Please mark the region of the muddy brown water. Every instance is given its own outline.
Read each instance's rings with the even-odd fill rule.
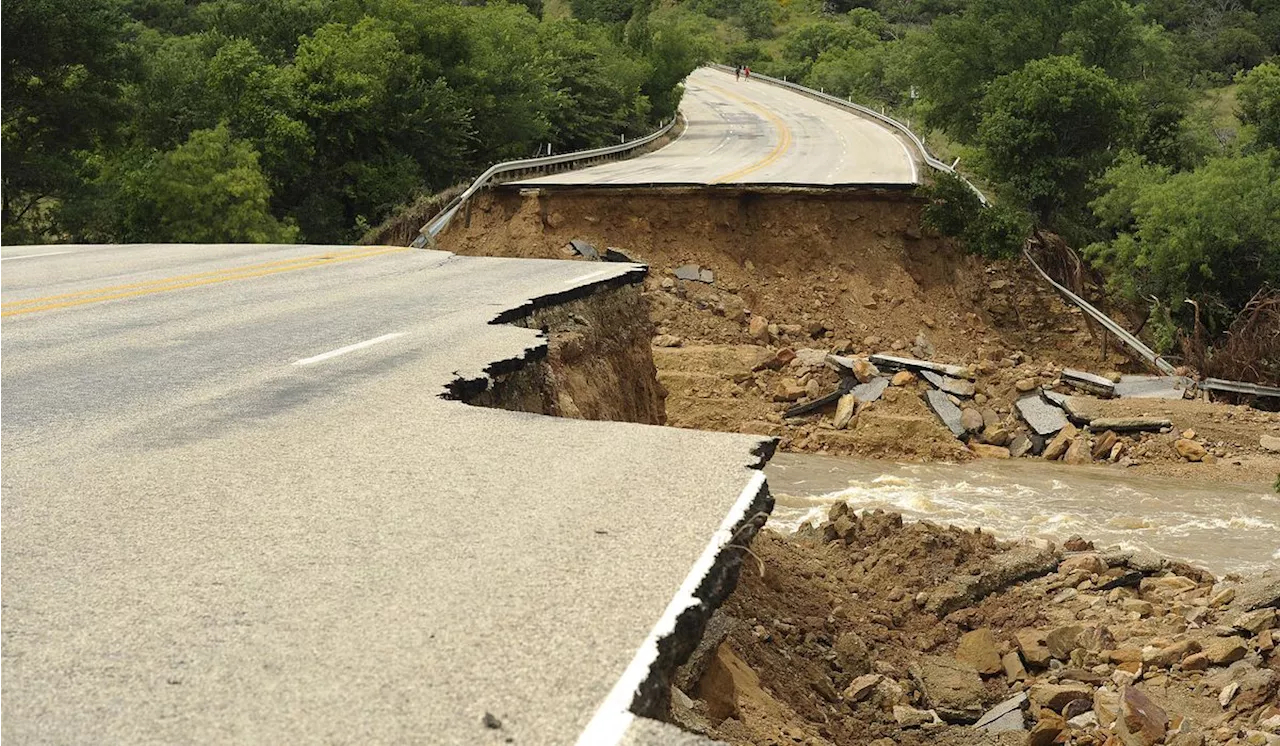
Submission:
[[[833,503],[843,500],[855,509],[881,509],[901,512],[905,517],[970,528],[980,526],[1005,539],[1032,537],[1060,541],[1080,534],[1100,548],[1113,545],[1148,550],[1201,565],[1218,574],[1251,572],[1280,565],[1280,497],[1266,484],[1241,486],[1137,476],[1116,468],[1069,466],[1042,462],[984,460],[965,464],[884,462],[805,454],[778,453],[765,470],[777,503],[769,527],[789,533],[808,521],[818,522]]]

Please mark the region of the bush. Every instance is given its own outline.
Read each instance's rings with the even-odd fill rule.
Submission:
[[[932,184],[923,188],[920,192],[930,200],[922,212],[922,224],[945,235],[956,238],[964,250],[993,259],[1014,257],[1020,250],[1031,229],[1030,217],[1019,210],[1002,205],[984,206],[974,191],[958,175],[943,173],[937,176]]]

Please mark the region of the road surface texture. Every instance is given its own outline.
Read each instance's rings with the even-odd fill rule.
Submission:
[[[588,185],[608,186],[749,184],[827,186],[916,184],[919,180],[918,167],[907,142],[882,125],[853,113],[760,81],[735,80],[733,74],[702,67],[689,76],[680,109],[687,123],[684,132],[668,146],[635,158],[513,183],[523,186]]]
[[[661,618],[707,557],[709,539],[762,479],[754,468],[758,438],[621,423],[580,421],[474,407],[439,398],[446,384],[542,346],[536,330],[488,323],[498,314],[552,293],[635,279],[636,265],[461,257],[442,252],[376,247],[143,245],[8,247],[3,251],[3,738],[14,743],[572,743],[592,720],[613,739],[629,722],[601,708],[612,689],[625,688]],[[635,721],[628,743],[647,740]],[[485,727],[490,712],[502,727]]]

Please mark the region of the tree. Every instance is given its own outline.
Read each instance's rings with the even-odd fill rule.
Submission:
[[[1262,284],[1280,285],[1280,187],[1280,166],[1273,152],[1217,158],[1195,171],[1172,174],[1131,160],[1123,162],[1102,181],[1109,190],[1092,205],[1102,220],[1121,229],[1114,239],[1089,246],[1085,254],[1107,274],[1110,290],[1134,302],[1154,295],[1167,310],[1171,321],[1190,332],[1195,311],[1183,301],[1190,298],[1199,304],[1201,321],[1212,336],[1221,333]],[[1163,328],[1160,341],[1166,349],[1173,344],[1173,329]]]
[[[1061,211],[1084,208],[1087,183],[1109,166],[1116,145],[1124,143],[1130,132],[1129,113],[1131,101],[1119,84],[1097,68],[1084,67],[1075,57],[1051,57],[1027,63],[1021,70],[994,80],[982,102],[978,140],[982,169],[992,178],[1009,186],[1012,196],[1035,211],[1046,225]]]
[[[122,174],[113,209],[120,241],[175,241],[196,243],[249,242],[287,243],[297,239],[297,228],[274,218],[269,210],[270,190],[266,178],[258,164],[258,156],[249,143],[234,139],[224,124],[213,129],[197,130],[181,146],[151,159],[142,168]]]
[[[1243,120],[1254,128],[1257,142],[1266,147],[1280,148],[1280,64],[1269,62],[1255,68],[1247,74],[1241,76],[1237,95]]]
[[[124,112],[118,97],[120,79],[131,71],[130,61],[121,46],[124,21],[112,0],[4,0],[2,7],[3,87],[3,238],[5,242],[42,240],[48,227],[45,210],[72,195],[80,187],[83,152],[113,138]]]

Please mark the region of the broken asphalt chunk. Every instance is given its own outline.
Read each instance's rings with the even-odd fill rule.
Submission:
[[[1085,372],[1072,369],[1062,369],[1060,376],[1061,380],[1071,386],[1091,392],[1104,397],[1111,397],[1115,395],[1115,384],[1106,378]]]
[[[870,361],[877,366],[895,370],[904,369],[919,371],[931,371],[955,378],[969,378],[968,370],[961,366],[951,365],[922,360],[880,354],[870,355]]]
[[[1019,398],[1015,405],[1021,417],[1032,429],[1035,433],[1041,436],[1048,436],[1058,432],[1067,425],[1067,417],[1060,408],[1044,401],[1040,396],[1032,395]]]
[[[973,397],[976,391],[974,382],[942,375],[931,370],[921,370],[919,374],[931,384],[942,391],[962,397]]]
[[[948,399],[946,394],[940,391],[931,389],[923,394],[928,405],[957,438],[961,437],[967,432],[961,421],[961,411]]]
[[[588,242],[578,239],[574,239],[569,242],[571,250],[576,254],[590,260],[600,260],[600,255],[596,248]]]

